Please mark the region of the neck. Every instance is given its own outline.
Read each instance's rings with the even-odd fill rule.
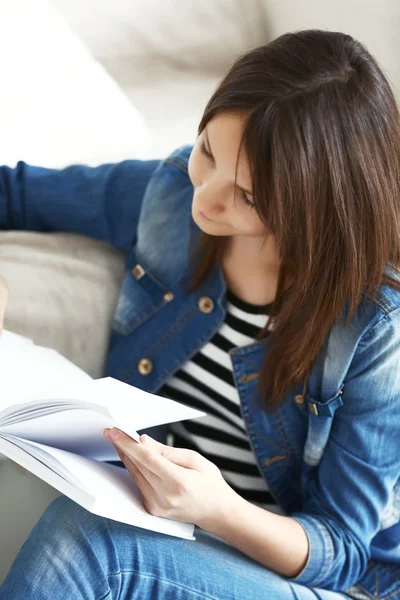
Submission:
[[[225,258],[228,260],[233,260],[238,264],[248,269],[251,264],[251,269],[257,271],[273,276],[278,277],[280,267],[276,249],[274,242],[273,236],[268,236],[266,240],[264,238],[244,236],[232,236],[228,239],[225,251]]]

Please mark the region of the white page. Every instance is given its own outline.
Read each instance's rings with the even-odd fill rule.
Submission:
[[[128,422],[138,430],[144,429],[149,427],[183,420],[205,416],[205,413],[164,397],[150,393],[133,386],[110,377],[90,381],[84,385],[76,392],[81,400],[96,402],[107,408],[112,417],[123,426]]]
[[[51,469],[39,462],[22,449],[0,435],[0,452],[47,483],[79,504],[88,509],[94,502],[94,498],[84,490],[76,487],[57,474]]]
[[[54,413],[8,426],[1,426],[0,432],[69,451],[99,460],[120,460],[112,443],[103,437],[104,428],[116,427],[117,423],[109,416],[85,409],[77,409]],[[127,422],[123,430],[134,439],[139,440],[139,436],[133,427],[129,427]]]
[[[111,518],[119,521],[121,515],[130,515],[131,523],[135,524],[135,513],[142,516],[151,517],[152,530],[159,531],[182,537],[192,537],[194,525],[150,515],[144,507],[141,493],[133,479],[126,469],[86,458],[64,451],[52,448],[46,450],[83,481],[96,500],[95,508]]]
[[[104,428],[118,427],[139,442],[138,430],[155,425],[204,416],[203,412],[196,410],[169,399],[152,394],[112,378],[105,378],[92,381],[75,389],[73,394],[77,403],[96,404],[92,410],[78,409],[46,414],[40,417],[23,421],[9,425],[3,425],[0,418],[0,431],[16,436],[66,450],[99,460],[118,460],[115,450],[110,442],[103,437]]]
[[[60,412],[73,408],[75,409],[80,408],[75,405],[73,405],[69,402],[61,402],[53,403],[48,400],[48,404],[33,402],[29,402],[29,404],[18,404],[8,408],[1,412],[0,427],[17,423],[49,414]]]
[[[25,346],[26,344],[31,345],[34,343],[32,339],[28,338],[16,333],[3,329],[0,333],[0,347],[8,349],[13,349],[17,348],[18,349]]]
[[[143,504],[142,495],[133,479],[126,469],[92,460],[61,450],[35,443],[31,445],[54,458],[54,464],[60,463],[67,472],[73,473],[75,479],[81,482],[81,490],[70,484],[24,452],[0,436],[0,451],[63,493],[94,513],[114,520],[175,536],[189,539],[193,539],[194,525],[151,515],[146,510]],[[85,490],[90,490],[90,496]]]
[[[23,400],[58,396],[60,390],[67,391],[92,380],[88,374],[54,350],[26,343],[16,347],[8,347],[0,344],[0,377],[1,385],[0,410]]]
[[[85,488],[81,480],[80,480],[52,455],[46,451],[47,447],[46,446],[27,441],[16,437],[0,434],[0,436],[11,444],[16,446],[26,451],[28,455],[37,460],[58,475],[62,476],[67,481],[78,489],[85,491],[90,495],[90,491]]]
[[[90,399],[100,404],[89,410],[79,408],[75,410],[64,410],[9,425],[0,424],[0,431],[12,435],[66,450],[99,460],[118,460],[115,450],[111,443],[103,437],[104,428],[118,427],[134,439],[139,440],[138,430],[149,426],[203,416],[205,413],[180,404],[172,400],[151,394],[132,386],[111,378],[93,381],[76,391],[75,395],[81,402],[90,403]],[[101,410],[103,415],[96,411]]]

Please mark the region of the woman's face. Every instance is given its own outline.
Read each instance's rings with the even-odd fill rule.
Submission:
[[[244,236],[259,237],[265,235],[265,227],[258,216],[253,205],[252,185],[248,163],[242,146],[239,158],[237,176],[237,186],[235,186],[235,169],[245,117],[229,113],[223,113],[213,117],[197,139],[190,156],[188,167],[189,176],[195,189],[192,204],[192,215],[195,222],[203,231],[211,235],[222,236]],[[206,151],[210,156],[204,155]]]
[[[7,285],[4,279],[0,276],[0,333],[2,329],[4,321],[4,316],[8,299],[8,290]]]

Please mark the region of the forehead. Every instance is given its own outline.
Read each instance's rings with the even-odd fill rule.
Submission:
[[[207,131],[211,145],[211,148],[218,165],[225,167],[234,172],[246,117],[244,113],[222,113],[214,116],[207,124]],[[238,184],[244,187],[251,188],[251,175],[246,150],[242,144],[239,157],[237,178]]]

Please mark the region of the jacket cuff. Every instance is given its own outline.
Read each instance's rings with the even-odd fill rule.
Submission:
[[[294,578],[290,581],[311,587],[315,587],[324,580],[332,565],[334,556],[334,550],[332,538],[328,530],[321,521],[314,517],[297,513],[290,516],[299,523],[305,531],[309,542],[309,552],[306,564],[302,571]]]

